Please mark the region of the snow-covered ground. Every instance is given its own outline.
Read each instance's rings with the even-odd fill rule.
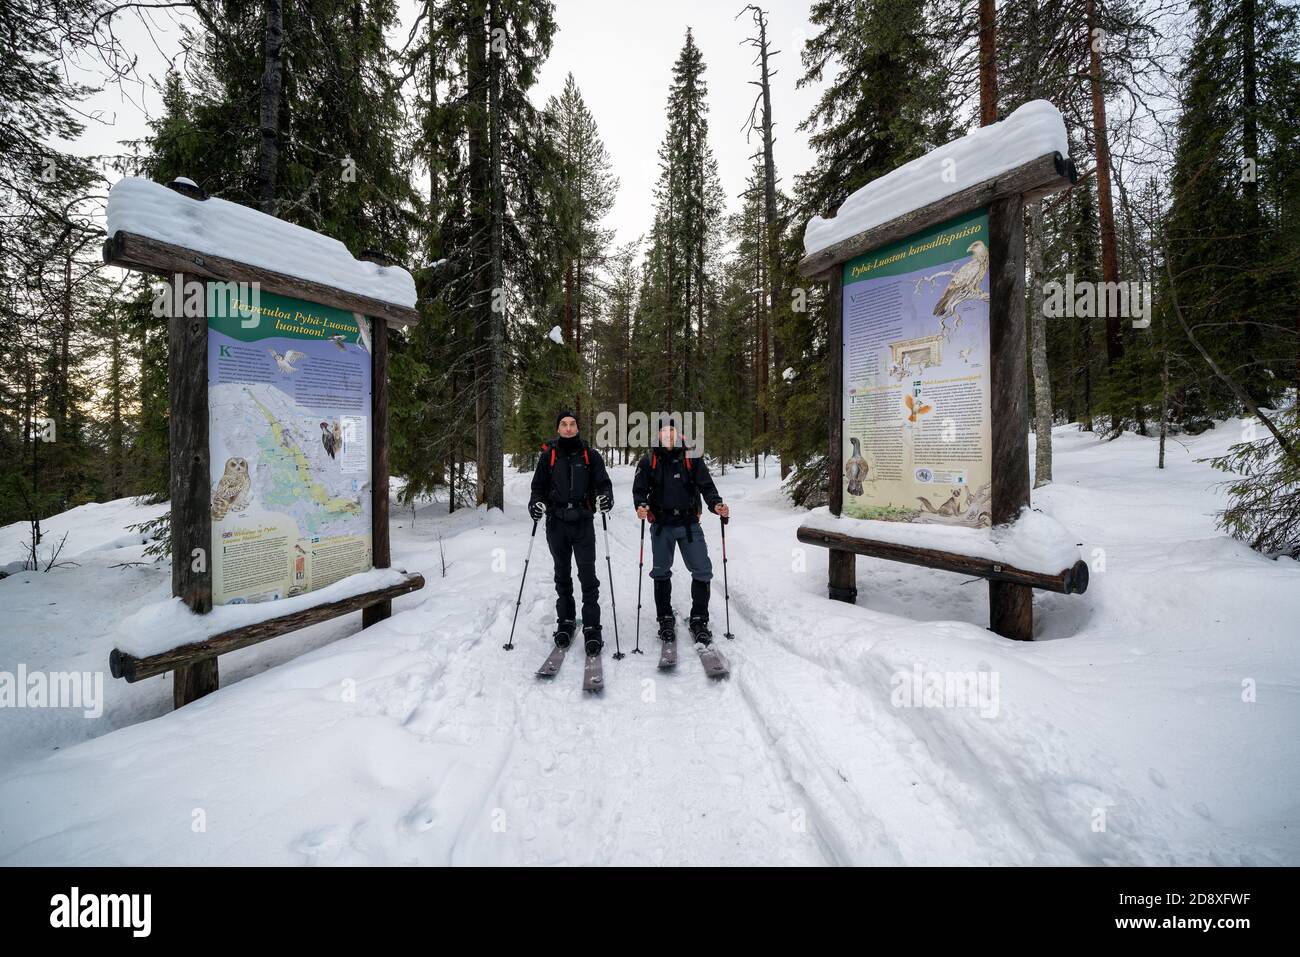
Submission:
[[[1108,444],[1068,427],[1055,431],[1057,483],[1035,493],[1035,505],[1075,534],[1093,571],[1085,596],[1036,595],[1038,642],[1017,645],[987,632],[987,586],[953,574],[859,558],[857,607],[826,600],[826,553],[794,539],[803,514],[781,500],[774,466],[758,481],[745,469],[718,480],[734,511],[728,533],[732,642],[719,641],[732,666],[731,680],[711,684],[687,644],[675,674],[658,674],[646,587],[641,656],[606,662],[604,696],[584,697],[576,654],[550,683],[532,677],[547,651],[553,606],[548,553],[535,549],[513,653],[504,651],[530,525],[523,515],[528,475],[509,475],[506,512],[394,509],[394,565],[424,572],[428,587],[396,601],[393,618],[361,633],[354,615],[221,658],[222,691],[171,713],[169,675],[130,685],[105,676],[103,716],[53,709],[0,709],[0,864],[640,864],[1300,864],[1300,565],[1266,560],[1214,530],[1220,475],[1198,460],[1240,440],[1240,423],[1228,422],[1207,434],[1170,443],[1168,470],[1155,470],[1155,440],[1128,435]],[[165,566],[109,567],[140,558],[124,527],[158,511],[118,502],[84,507],[51,520],[78,566],[0,579],[0,671],[105,670],[115,626],[142,605],[168,596]],[[630,467],[618,467],[611,537],[622,647],[633,643],[639,527],[629,505]],[[982,692],[976,701],[905,699],[907,689],[969,674]],[[724,623],[717,519],[705,522],[718,577],[712,611],[719,636]],[[20,557],[21,527],[0,528],[0,565]],[[449,565],[441,576],[439,536]]]

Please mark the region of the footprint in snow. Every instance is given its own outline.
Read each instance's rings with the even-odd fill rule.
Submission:
[[[330,826],[303,834],[291,844],[291,850],[305,856],[308,864],[319,864],[328,863],[338,857],[346,838],[346,832],[342,827]]]
[[[437,821],[437,814],[431,798],[421,802],[409,811],[402,820],[402,825],[409,831],[418,833],[427,831],[433,827]]]

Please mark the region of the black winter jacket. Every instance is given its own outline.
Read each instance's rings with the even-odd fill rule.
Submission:
[[[701,499],[712,509],[723,501],[710,474],[704,456],[692,458],[686,455],[683,447],[679,446],[669,450],[658,446],[639,461],[633,485],[634,506],[648,506],[653,521],[668,525],[684,525],[698,517],[702,511]]]
[[[578,437],[568,440],[557,437],[543,444],[531,484],[530,507],[537,502],[545,502],[550,515],[569,520],[593,516],[596,510],[595,500],[598,495],[608,495],[612,501],[612,484],[600,453]]]

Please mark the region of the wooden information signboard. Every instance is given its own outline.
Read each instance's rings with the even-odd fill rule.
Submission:
[[[208,614],[216,603],[270,601],[312,591],[361,570],[391,567],[388,516],[388,325],[415,323],[415,308],[241,261],[239,247],[218,255],[119,229],[104,243],[104,263],[159,276],[180,290],[198,283],[209,291],[207,306],[195,314],[175,295],[168,320],[172,589],[195,613]],[[359,609],[364,627],[390,616],[392,597],[424,587],[421,575],[409,573],[394,585],[287,613],[141,659],[115,649],[109,663],[114,676],[133,681],[168,671],[174,672],[174,703],[178,707],[218,688],[218,655]],[[258,304],[230,302],[236,287],[257,289]],[[208,200],[188,189],[172,186],[198,204]],[[268,216],[267,230],[287,225]],[[240,207],[241,216],[262,216]]]
[[[1024,203],[1069,187],[1078,178],[1071,163],[1057,152],[1042,156],[805,256],[800,273],[827,282],[831,345],[830,471],[829,510],[834,515],[983,526],[1009,524],[1030,501],[1026,359]],[[989,580],[991,629],[1019,641],[1033,639],[1032,588],[1079,593],[1087,587],[1087,567],[1081,562],[1054,575],[1014,568],[979,557],[858,537],[805,526],[798,531],[799,541],[830,548],[828,594],[833,599],[856,602],[855,555],[862,554],[978,575]],[[869,496],[866,481],[874,468],[888,477]],[[943,395],[947,412],[930,421],[936,395]]]

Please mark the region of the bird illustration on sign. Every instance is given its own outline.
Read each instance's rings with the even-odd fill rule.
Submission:
[[[293,364],[306,357],[305,353],[291,349],[282,354],[272,348],[268,348],[268,352],[272,355],[279,370],[285,374],[291,374],[300,370]]]
[[[335,458],[342,445],[342,436],[340,422],[321,421],[320,425],[322,446],[331,459]]]
[[[989,249],[983,241],[977,239],[966,248],[972,257],[955,270],[945,270],[916,280],[914,287],[918,292],[922,283],[929,283],[932,289],[941,275],[951,277],[933,310],[933,315],[940,318],[940,327],[945,339],[950,338],[952,333],[962,323],[958,307],[969,301],[988,301],[988,294],[980,288],[989,270]]]
[[[213,492],[211,508],[211,517],[213,521],[221,521],[229,511],[241,511],[246,508],[251,497],[251,479],[247,460],[242,457],[231,457],[226,462],[223,473]]]
[[[852,445],[852,455],[847,459],[844,469],[847,484],[846,489],[850,495],[859,496],[864,495],[863,481],[867,476],[869,469],[868,463],[862,453],[860,441],[857,437],[849,437]]]
[[[934,407],[928,404],[924,404],[917,400],[916,401],[910,393],[904,395],[904,403],[908,410],[907,421],[912,424],[916,423],[919,417],[932,411]]]

